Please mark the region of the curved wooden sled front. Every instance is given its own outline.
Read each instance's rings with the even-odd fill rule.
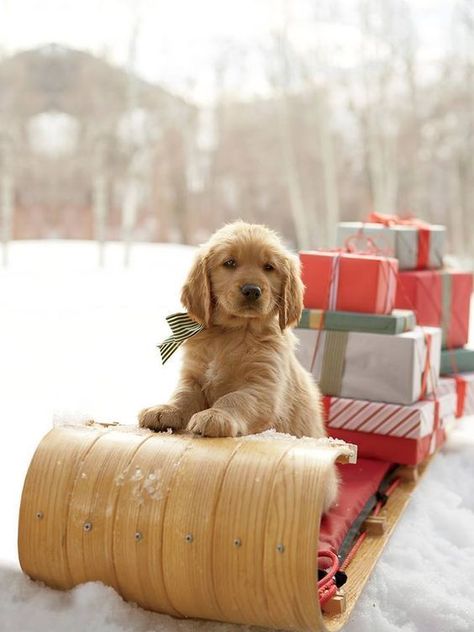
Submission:
[[[317,594],[317,554],[322,502],[329,468],[335,460],[355,460],[353,446],[309,439],[240,438],[236,439],[198,439],[183,435],[157,434],[124,426],[107,429],[95,424],[91,426],[64,426],[51,430],[40,443],[27,474],[21,502],[19,529],[19,553],[21,568],[32,578],[61,589],[68,589],[82,582],[99,580],[115,588],[124,598],[149,609],[179,617],[191,617],[298,630],[324,630]]]

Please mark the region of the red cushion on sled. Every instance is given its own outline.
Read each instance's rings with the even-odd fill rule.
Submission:
[[[319,550],[329,549],[337,553],[344,539],[352,525],[359,515],[368,501],[376,492],[392,464],[384,461],[360,458],[355,465],[342,465],[338,466],[341,481],[338,501],[324,517],[321,522]]]

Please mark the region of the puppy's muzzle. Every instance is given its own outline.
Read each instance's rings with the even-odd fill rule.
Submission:
[[[260,287],[256,285],[252,284],[246,284],[241,287],[241,293],[250,301],[255,301],[261,297],[262,291]]]

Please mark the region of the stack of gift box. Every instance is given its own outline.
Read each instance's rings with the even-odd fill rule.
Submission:
[[[457,393],[457,417],[474,414],[474,349],[468,348],[470,304],[473,287],[473,277],[471,272],[443,268],[443,260],[446,230],[444,226],[427,224],[417,219],[401,220],[395,216],[389,216],[372,213],[366,222],[343,222],[338,225],[338,242],[341,246],[350,240],[363,243],[368,240],[382,252],[387,251],[394,253],[399,263],[399,271],[395,305],[399,308],[410,309],[414,311],[418,325],[440,327],[442,331],[442,346],[440,368],[439,394]]]
[[[328,434],[358,445],[360,456],[413,465],[420,463],[440,446],[455,416],[468,412],[471,379],[474,390],[474,373],[460,378],[458,374],[466,357],[474,359],[474,351],[461,349],[467,341],[472,275],[443,269],[444,227],[427,225],[417,221],[399,223],[398,219],[376,216],[371,223],[341,223],[338,227],[339,250],[332,251],[309,251],[300,253],[305,294],[305,308],[297,330],[299,359],[319,384],[323,397]],[[457,362],[456,377],[440,377],[440,373],[453,373],[447,362]],[[459,396],[463,388],[464,383],[463,412],[460,408]]]

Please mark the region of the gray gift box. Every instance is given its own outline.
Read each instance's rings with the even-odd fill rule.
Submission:
[[[395,335],[303,329],[294,329],[298,339],[297,354],[299,361],[314,377],[324,395],[408,405],[418,401],[422,394],[422,385],[426,364],[428,343],[430,348],[429,359],[429,369],[426,373],[426,394],[432,393],[438,386],[440,367],[441,341],[441,329],[434,327],[417,327],[412,331]]]
[[[419,231],[416,226],[394,225],[389,227],[376,223],[352,222],[339,222],[337,228],[337,245],[342,248],[348,240],[364,249],[364,240],[370,239],[379,250],[388,256],[393,256],[399,260],[399,270],[406,270],[417,269]],[[443,260],[446,228],[441,225],[430,225],[430,241],[428,263],[428,269],[437,269],[443,267]]]

